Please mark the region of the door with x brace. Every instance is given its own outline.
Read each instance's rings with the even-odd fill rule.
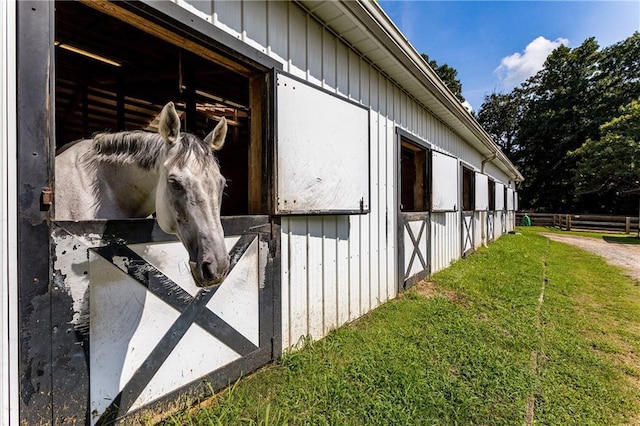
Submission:
[[[404,290],[412,286],[430,274],[430,216],[429,212],[430,202],[430,151],[427,144],[398,129],[398,157],[399,161],[398,174],[399,191],[398,228],[398,290]]]
[[[58,282],[70,296],[69,301],[72,314],[69,319],[75,330],[77,355],[84,355],[84,362],[69,363],[66,368],[79,369],[77,388],[84,389],[85,401],[78,404],[78,410],[85,409],[88,424],[111,424],[131,415],[172,405],[179,398],[196,398],[226,385],[271,360],[276,352],[274,285],[277,281],[277,258],[279,234],[267,216],[223,218],[225,241],[231,260],[229,276],[219,285],[205,290],[194,285],[188,266],[188,255],[180,242],[162,232],[153,220],[58,223],[54,233],[57,271],[61,278]]]
[[[430,271],[430,216],[429,212],[404,212],[400,214],[400,220],[402,232],[401,237],[400,251],[401,281],[403,289],[407,289],[429,275]]]

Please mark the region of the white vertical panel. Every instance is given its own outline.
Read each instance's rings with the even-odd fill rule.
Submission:
[[[385,234],[386,236],[385,245],[387,253],[385,262],[386,268],[386,275],[384,278],[387,288],[387,300],[396,296],[398,288],[397,257],[397,245],[398,237],[397,232],[398,228],[397,221],[397,206],[399,197],[396,191],[397,165],[399,160],[396,156],[397,148],[397,141],[394,125],[387,126],[386,155],[386,175],[385,179],[387,187],[386,192],[385,221]]]
[[[371,66],[362,60],[361,59],[360,76],[360,92],[361,96],[360,99],[362,104],[366,106],[371,104],[370,91],[370,77],[372,72]]]
[[[0,373],[0,425],[18,424],[18,344],[17,271],[17,220],[16,215],[17,189],[15,161],[17,148],[16,143],[17,136],[16,65],[16,1],[0,1],[0,182],[0,218],[0,271],[0,326],[1,330],[0,355],[1,360]]]
[[[322,56],[322,60],[323,72],[322,76],[324,87],[329,90],[335,90],[336,86],[336,46],[336,39],[326,30],[324,30]]]
[[[281,253],[281,325],[282,349],[285,350],[293,344],[290,340],[290,299],[290,269],[291,269],[289,252],[290,246],[290,234],[289,227],[290,219],[284,216],[281,220],[281,230],[280,235]]]
[[[322,217],[307,217],[308,241],[308,249],[306,262],[308,263],[308,297],[307,295],[309,334],[315,339],[320,338],[323,334],[324,329],[323,320],[324,303],[323,274],[323,239],[323,221]]]
[[[357,53],[349,49],[348,55],[349,53],[349,90],[348,94],[352,99],[359,100],[361,99],[360,92],[360,64],[361,60]]]
[[[349,49],[345,44],[341,43],[336,43],[336,88],[338,93],[348,96],[349,94]]]
[[[387,209],[387,165],[386,161],[387,157],[387,132],[389,128],[394,129],[394,122],[390,120],[380,120],[380,127],[378,131],[378,150],[379,154],[378,161],[378,221],[377,225],[378,247],[378,256],[371,261],[377,265],[377,276],[374,282],[376,293],[376,298],[371,300],[376,306],[387,300],[387,284],[386,280],[387,272],[387,217],[386,213]],[[393,94],[387,99],[387,103],[393,103]]]
[[[378,164],[377,175],[374,176],[378,183],[376,188],[378,193],[377,195],[378,203],[375,234],[376,238],[376,256],[371,260],[372,266],[372,288],[371,303],[373,308],[386,300],[386,222],[386,140],[387,132],[389,127],[394,128],[394,123],[388,116],[380,118],[378,131],[376,148],[378,152]],[[384,79],[384,87],[386,87],[386,101],[387,105],[393,105],[394,100],[394,86]],[[393,112],[393,106],[387,109]],[[381,88],[381,93],[385,89]]]
[[[308,297],[307,232],[307,224],[305,218],[296,217],[289,219],[289,257],[287,262],[289,270],[289,325],[288,329],[289,337],[289,345],[294,346],[298,343],[301,337],[305,337],[309,334],[308,321]]]
[[[404,122],[405,111],[404,98],[403,94],[398,87],[390,84],[388,92],[393,99],[393,114],[390,118],[394,121],[397,126],[406,128],[405,121]]]
[[[307,62],[308,80],[315,84],[322,85],[322,79],[323,75],[322,62],[323,36],[324,30],[317,21],[309,19],[307,27]]]
[[[307,55],[306,34],[306,27],[307,17],[299,7],[289,7],[289,31],[288,44],[289,42],[288,72],[301,78],[306,78],[307,63],[306,62]]]
[[[350,280],[351,276],[350,269],[351,264],[350,259],[349,244],[350,238],[356,238],[351,233],[349,216],[336,216],[337,234],[337,268],[336,272],[337,288],[337,325],[340,326],[348,322],[350,317],[349,309],[350,303],[350,291],[351,285]]]
[[[370,67],[369,91],[371,109],[374,111],[378,111],[381,115],[386,113],[386,109],[385,105],[380,103],[379,96],[380,89],[379,84],[379,80],[383,78],[376,71],[373,67]]]
[[[369,301],[370,289],[370,271],[369,267],[371,260],[371,253],[370,232],[372,219],[371,218],[371,214],[360,216],[361,223],[360,228],[361,244],[360,267],[360,313],[361,315],[369,311],[370,307]]]
[[[362,272],[361,262],[362,252],[362,239],[360,230],[362,225],[362,216],[349,216],[349,239],[348,243],[349,253],[349,307],[348,318],[350,322],[361,315],[361,302],[360,296],[361,292]]]
[[[263,0],[254,0],[250,1],[242,1],[242,18],[243,38],[245,43],[258,50],[264,53],[266,52],[267,40],[267,22],[266,18],[267,14],[267,3]]]
[[[370,296],[371,306],[374,307],[386,300],[386,233],[386,137],[388,128],[394,126],[392,121],[382,117],[379,121],[379,127],[377,131],[376,145],[377,155],[377,173],[373,175],[378,184],[376,187],[377,195],[377,205],[375,219],[375,227],[373,231],[372,239],[373,247],[375,247],[375,253],[371,261],[372,270],[371,281],[372,294]],[[389,102],[389,96],[386,101]]]
[[[378,178],[380,163],[379,136],[380,128],[384,125],[385,117],[378,115],[376,121],[376,127],[371,129],[371,140],[372,146],[370,158],[371,164],[372,187],[371,190],[372,206],[369,225],[369,257],[368,262],[369,278],[365,285],[367,289],[368,300],[364,300],[367,311],[377,306],[379,277],[378,263],[379,257],[379,218],[380,212],[379,189],[381,183]]]
[[[323,251],[321,259],[323,259],[323,272],[322,276],[323,282],[323,300],[324,304],[323,315],[323,335],[336,328],[337,324],[337,310],[338,306],[337,293],[337,240],[338,236],[337,223],[337,216],[329,216],[323,218]]]
[[[269,55],[283,62],[287,62],[288,54],[288,16],[289,2],[267,2],[267,16],[268,26],[267,37],[268,41],[267,46]]]
[[[216,2],[214,4],[213,17],[214,15],[214,24],[234,36],[240,38],[242,31],[242,2]]]

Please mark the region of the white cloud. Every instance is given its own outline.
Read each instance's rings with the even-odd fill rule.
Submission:
[[[500,64],[494,71],[505,88],[513,88],[538,72],[542,68],[547,57],[552,51],[561,45],[568,45],[569,41],[564,38],[559,38],[554,41],[549,40],[541,36],[539,36],[527,45],[523,53],[517,52],[502,59]]]
[[[473,113],[474,111],[473,106],[466,100],[463,102],[462,103],[463,106],[468,112]]]

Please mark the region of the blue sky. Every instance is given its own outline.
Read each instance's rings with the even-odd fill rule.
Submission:
[[[425,53],[440,64],[446,63],[458,70],[458,77],[462,83],[464,96],[477,112],[486,95],[495,92],[506,93],[539,70],[548,54],[561,43],[574,48],[590,37],[594,36],[602,48],[623,40],[640,29],[640,0],[623,1],[409,1],[386,0],[378,2],[419,53]]]

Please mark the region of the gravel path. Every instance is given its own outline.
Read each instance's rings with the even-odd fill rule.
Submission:
[[[608,263],[624,268],[635,279],[640,280],[640,245],[616,243],[614,242],[608,242],[602,239],[564,235],[545,233],[543,235],[552,240],[576,246],[600,256],[606,259]]]

